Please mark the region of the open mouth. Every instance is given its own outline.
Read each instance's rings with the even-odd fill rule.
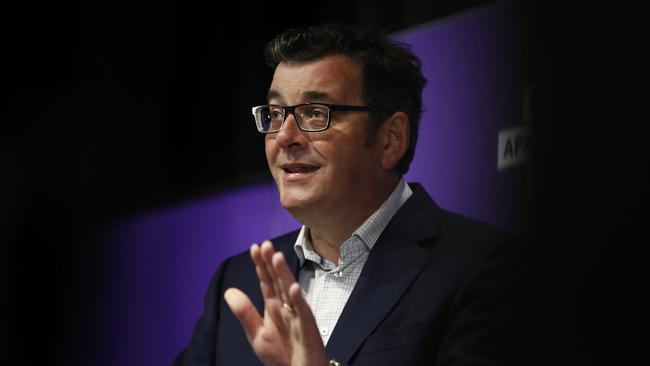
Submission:
[[[310,173],[314,172],[319,169],[319,168],[320,167],[311,165],[299,163],[287,163],[289,164],[285,164],[281,165],[281,167],[285,172],[290,174],[301,173]]]

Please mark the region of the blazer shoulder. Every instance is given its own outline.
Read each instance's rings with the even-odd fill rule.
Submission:
[[[249,250],[246,250],[230,257],[225,260],[223,266],[229,267],[224,270],[236,270],[249,267],[254,267],[253,263],[251,259]],[[269,239],[273,244],[275,249],[287,253],[293,250],[293,246],[300,230],[294,230],[294,231]]]
[[[456,213],[445,210],[441,210],[440,219],[441,231],[449,235],[459,236],[468,239],[474,239],[480,241],[508,241],[515,240],[514,235],[503,229],[487,222]]]
[[[527,247],[522,239],[503,229],[483,221],[456,213],[444,210],[442,210],[439,217],[440,230],[438,242],[446,253],[460,255],[464,257],[473,257],[476,261],[489,257],[513,258],[517,257],[523,259],[526,255],[526,249]]]
[[[274,244],[274,247],[284,249],[288,246],[292,248],[300,232],[300,228],[295,230],[269,240]]]

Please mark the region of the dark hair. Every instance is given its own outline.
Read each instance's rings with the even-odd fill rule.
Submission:
[[[419,122],[422,111],[422,90],[427,81],[421,73],[421,63],[418,57],[412,53],[410,45],[391,39],[383,32],[377,30],[341,24],[324,24],[301,29],[290,29],[278,35],[266,45],[265,57],[269,66],[274,70],[281,61],[309,61],[332,55],[342,55],[350,57],[359,62],[362,68],[361,85],[363,98],[371,109],[368,132],[368,145],[374,144],[378,129],[388,116],[398,111],[407,113],[410,123],[410,144],[406,153],[398,163],[395,169],[400,174],[406,173],[413,158],[417,139]]]

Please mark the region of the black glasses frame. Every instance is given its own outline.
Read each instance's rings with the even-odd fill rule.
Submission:
[[[272,104],[256,106],[252,108],[252,114],[254,115],[257,128],[259,132],[266,134],[276,133],[280,131],[289,114],[294,114],[294,118],[299,129],[306,132],[318,132],[326,130],[330,127],[332,112],[337,111],[371,111],[368,106],[344,105],[320,103],[304,103],[291,106],[285,106]],[[318,129],[304,129],[298,121],[294,112],[295,109],[306,105],[313,105],[324,106],[328,108],[328,117],[326,125],[322,128]],[[267,108],[270,107],[274,107],[283,109],[284,117],[282,122],[277,130],[269,131],[264,131],[261,121],[258,120],[257,111],[261,108]]]

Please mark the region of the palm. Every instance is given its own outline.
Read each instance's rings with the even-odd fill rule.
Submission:
[[[257,272],[264,301],[265,312],[262,318],[246,295],[238,289],[228,289],[225,294],[226,301],[235,315],[242,324],[252,348],[262,363],[268,366],[290,366],[323,365],[327,364],[327,359],[322,341],[319,336],[314,318],[310,308],[303,298],[298,285],[288,268],[281,253],[274,253],[271,242],[264,242],[261,247],[253,245],[251,249],[251,256],[256,265]],[[284,303],[292,304],[293,310],[288,311],[282,307]]]
[[[253,348],[260,359],[264,359],[269,362],[264,365],[291,365],[290,360],[287,356],[291,354],[289,346],[281,336],[275,324],[266,310],[265,311],[263,325],[250,341]]]

